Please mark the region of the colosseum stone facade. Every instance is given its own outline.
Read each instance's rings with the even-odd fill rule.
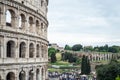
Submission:
[[[48,0],[0,0],[0,80],[46,80],[48,79],[47,74],[47,68],[48,58],[47,45],[48,47],[47,32],[48,25],[47,16],[47,12]]]

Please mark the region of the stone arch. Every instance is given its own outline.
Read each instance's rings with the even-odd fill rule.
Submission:
[[[19,48],[19,57],[21,58],[25,58],[26,50],[26,46],[25,42],[21,42]]]
[[[7,53],[7,57],[12,58],[16,57],[15,56],[15,42],[11,40],[7,42],[7,49],[6,47],[7,51],[6,49]]]
[[[34,50],[35,52],[34,48],[34,44],[32,43],[30,43],[29,48],[29,57],[32,58],[34,57]]]
[[[32,68],[29,72],[29,80],[34,80],[34,73]]]
[[[39,22],[40,21],[36,20],[36,31],[38,35],[39,33]]]
[[[38,68],[36,71],[36,80],[40,80],[40,70]]]
[[[25,80],[26,76],[26,75],[25,71],[22,70],[19,74],[19,80]]]
[[[21,13],[19,17],[19,27],[20,29],[24,29],[25,27],[25,19],[26,21],[25,15]]]
[[[39,51],[40,53],[40,48],[39,44],[37,44],[36,49],[36,57],[38,58],[40,56]]]
[[[33,32],[33,17],[29,17],[29,26],[30,32]]]
[[[11,27],[16,26],[14,25],[15,21],[15,14],[14,10],[10,9],[7,9],[6,12],[6,26],[10,26]]]
[[[11,72],[9,72],[6,77],[6,80],[15,80],[15,73]]]

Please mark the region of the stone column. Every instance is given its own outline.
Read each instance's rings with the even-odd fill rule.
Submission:
[[[3,38],[0,38],[0,58],[4,58],[4,51],[3,53],[4,49],[3,51],[4,47],[4,42]]]
[[[47,65],[46,63],[45,70],[45,80],[48,80],[48,74]]]
[[[7,43],[6,36],[4,36],[4,40],[3,43],[4,41],[3,46],[3,50],[4,48],[3,53],[3,58],[6,58],[7,54],[7,49],[6,51],[7,47]]]
[[[27,15],[26,17],[26,23],[25,24],[26,32],[29,33],[29,31],[30,29],[29,30],[30,26],[28,20],[29,22],[28,18],[29,19]]]
[[[12,15],[12,17],[11,20],[12,18],[11,23],[12,27],[16,29],[18,28],[18,23],[19,21],[17,15],[13,15],[15,16]]]
[[[33,80],[36,80],[36,71],[35,66],[33,70],[34,70],[34,73]]]
[[[38,34],[41,35],[41,26],[40,23],[38,29],[39,27],[38,31]]]
[[[4,5],[2,6],[0,7],[2,7],[0,13],[0,24],[1,26],[0,27],[3,27],[1,28],[5,27],[6,23],[6,6]]]
[[[29,44],[30,46],[29,41],[28,39],[27,43],[26,47],[27,45],[26,50],[26,58],[29,59]]]
[[[36,31],[35,20],[32,25],[32,33],[34,33],[35,35]]]
[[[42,49],[42,44],[40,42],[40,53],[39,51],[40,55],[40,60],[41,62],[42,55],[42,51],[41,47]]]
[[[37,46],[36,48],[37,41],[35,44],[34,42],[34,58],[36,58],[36,57],[37,53],[36,55],[37,49],[36,51]]]
[[[42,78],[41,74],[42,76],[42,68],[40,66],[40,73],[39,80],[43,80],[40,78]]]
[[[26,77],[25,75],[25,80],[29,80],[29,68],[27,68],[25,69]]]
[[[18,38],[16,42],[16,52],[15,52],[17,60],[19,58],[19,54],[20,44],[20,38]]]

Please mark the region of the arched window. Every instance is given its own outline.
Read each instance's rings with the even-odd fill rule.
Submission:
[[[13,41],[8,41],[7,44],[7,57],[12,58],[16,57],[15,56],[15,42]]]
[[[41,29],[42,35],[44,32],[44,27],[42,22],[41,24]]]
[[[15,12],[13,10],[9,9],[6,11],[6,26],[11,26],[9,27],[14,26],[16,25],[14,25],[15,21]]]
[[[31,17],[29,17],[29,27],[31,33],[33,30],[33,18]]]
[[[21,58],[25,58],[26,48],[26,44],[23,42],[20,43],[19,52],[19,57]]]
[[[29,57],[32,58],[34,57],[34,53],[35,49],[34,51],[34,46],[32,42],[29,46]]]
[[[40,54],[39,55],[40,49],[40,48],[38,44],[37,43],[36,50],[36,57],[38,58]]]
[[[13,72],[9,72],[6,77],[6,80],[15,80],[15,74]]]
[[[40,21],[36,20],[36,29],[38,35],[39,33],[39,22]]]
[[[19,74],[19,80],[25,80],[25,76],[26,77],[25,71],[21,71]]]
[[[24,14],[20,14],[19,19],[19,28],[21,29],[25,27],[25,15]]]

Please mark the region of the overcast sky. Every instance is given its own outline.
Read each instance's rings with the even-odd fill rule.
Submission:
[[[48,31],[48,39],[50,43],[56,43],[61,46],[64,46],[65,44],[72,45],[76,44],[89,45],[94,45],[92,46],[108,44],[111,45],[120,45],[120,0],[49,0],[48,13],[49,26]]]

